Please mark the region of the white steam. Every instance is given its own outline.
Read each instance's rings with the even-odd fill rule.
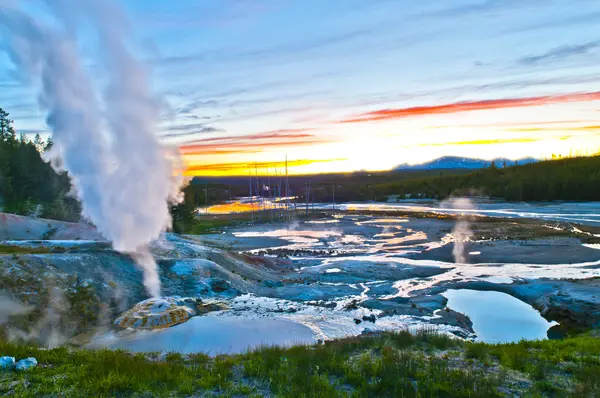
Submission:
[[[149,295],[160,296],[160,282],[156,264],[147,246],[171,225],[168,201],[173,200],[174,184],[172,161],[166,149],[158,142],[156,133],[159,109],[151,93],[147,71],[130,53],[127,46],[128,29],[124,15],[108,0],[48,0],[44,3],[54,14],[57,24],[42,25],[21,9],[4,5],[0,13],[0,27],[7,28],[10,40],[9,55],[19,70],[27,73],[32,83],[40,83],[39,105],[47,112],[47,123],[52,130],[54,145],[47,158],[56,168],[68,171],[83,207],[83,216],[92,221],[103,235],[112,242],[116,250],[131,254],[144,271],[144,283]],[[77,50],[79,24],[86,24],[86,32],[94,32],[100,47],[99,56],[93,61],[105,75],[102,80],[108,82],[102,96],[98,94]]]
[[[473,234],[470,228],[470,224],[468,220],[464,215],[459,213],[457,216],[457,220],[452,231],[454,242],[452,253],[456,264],[463,264],[467,263],[465,243],[469,241]],[[450,198],[441,203],[441,207],[459,210],[473,210],[475,207],[469,198]]]

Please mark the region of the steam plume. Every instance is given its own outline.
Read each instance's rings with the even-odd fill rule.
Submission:
[[[459,214],[452,232],[454,239],[454,243],[452,253],[456,264],[465,264],[467,261],[465,251],[465,243],[471,238],[472,234],[469,222],[464,215]],[[441,203],[441,206],[447,208],[469,210],[474,209],[473,203],[467,198],[451,198]]]
[[[83,216],[91,220],[118,251],[130,253],[144,272],[144,283],[149,295],[160,296],[160,283],[156,264],[148,249],[149,244],[171,225],[168,203],[173,197],[172,165],[165,148],[161,147],[156,137],[158,106],[151,94],[146,70],[130,53],[127,46],[128,28],[123,14],[108,0],[47,0],[46,4],[53,12],[59,25],[42,25],[18,7],[0,2],[0,27],[6,27],[11,41],[8,53],[17,67],[27,73],[31,82],[41,81],[39,104],[47,113],[47,123],[53,131],[54,145],[47,158],[56,169],[69,171],[77,196],[82,200]],[[78,24],[84,21],[97,35],[100,51],[97,64],[106,75],[107,87],[101,101],[77,51],[78,37]]]

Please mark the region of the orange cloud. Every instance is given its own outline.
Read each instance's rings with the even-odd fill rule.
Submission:
[[[317,139],[301,139],[303,140],[285,141],[277,141],[252,143],[242,142],[228,146],[229,149],[222,149],[226,144],[219,144],[201,145],[203,144],[182,146],[181,145],[180,150],[183,155],[198,154],[233,154],[243,152],[260,152],[265,149],[270,148],[281,148],[293,146],[307,145],[324,142],[323,140]]]
[[[281,173],[286,166],[286,162],[273,162],[251,163],[241,162],[239,163],[227,163],[217,164],[195,165],[191,165],[187,167],[184,173],[186,176],[207,175],[248,175],[249,173],[253,174],[257,171],[261,174],[266,174],[265,171],[278,169]],[[347,159],[325,159],[321,160],[313,159],[301,159],[297,160],[291,160],[287,162],[288,168],[310,165],[316,163],[322,163],[346,160]]]
[[[236,142],[240,140],[264,140],[282,138],[304,138],[311,137],[314,135],[307,132],[316,130],[312,128],[307,128],[305,129],[286,129],[269,131],[242,135],[224,136],[201,139],[190,142],[189,144],[217,142],[221,143]]]
[[[386,109],[360,114],[354,117],[339,121],[342,123],[358,123],[398,119],[417,116],[446,114],[485,110],[528,107],[570,102],[583,102],[600,100],[600,92],[591,92],[587,93],[583,93],[563,95],[530,97],[526,98],[497,99],[474,101],[468,101],[432,106],[427,106],[392,109]]]
[[[289,129],[287,130],[279,130],[243,135],[215,137],[195,141],[179,146],[180,150],[183,155],[201,154],[230,154],[254,152],[257,153],[269,148],[283,148],[293,146],[309,145],[319,143],[330,142],[329,138],[322,136],[318,136],[307,132],[315,129]]]

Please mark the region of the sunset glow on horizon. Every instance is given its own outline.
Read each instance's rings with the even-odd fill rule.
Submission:
[[[360,170],[379,171],[388,170],[402,163],[417,164],[447,155],[488,159],[500,158],[519,159],[529,157],[547,159],[553,156],[585,156],[597,153],[600,148],[600,126],[592,123],[600,103],[598,92],[550,97],[484,101],[404,109],[390,109],[375,111],[323,127],[279,133],[275,132],[256,133],[245,136],[224,136],[202,140],[179,146],[188,166],[187,175],[193,176],[244,175],[281,173],[285,166],[284,157],[289,156],[288,167],[290,174],[306,174],[355,171]],[[581,118],[576,120],[561,119],[562,114]],[[531,115],[544,119],[537,123],[528,119]],[[207,158],[214,158],[214,163],[206,164]],[[337,154],[346,158],[334,158],[329,154]],[[511,118],[514,124],[507,123]],[[395,157],[394,152],[402,155]]]

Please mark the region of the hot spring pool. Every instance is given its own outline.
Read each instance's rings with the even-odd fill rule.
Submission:
[[[448,307],[469,316],[473,323],[473,328],[477,335],[477,340],[488,343],[497,343],[516,342],[523,339],[530,340],[546,339],[548,329],[557,323],[549,322],[542,317],[539,312],[529,305],[507,294],[493,291],[457,290],[449,290],[442,294],[448,298]]]
[[[242,353],[250,349],[262,346],[286,346],[315,343],[313,331],[306,326],[284,319],[254,318],[219,316],[208,316],[195,317],[182,324],[162,330],[136,332],[126,336],[120,336],[110,335],[97,339],[90,344],[90,348],[98,348],[123,349],[135,352],[177,352],[185,354],[201,352],[213,355]]]

